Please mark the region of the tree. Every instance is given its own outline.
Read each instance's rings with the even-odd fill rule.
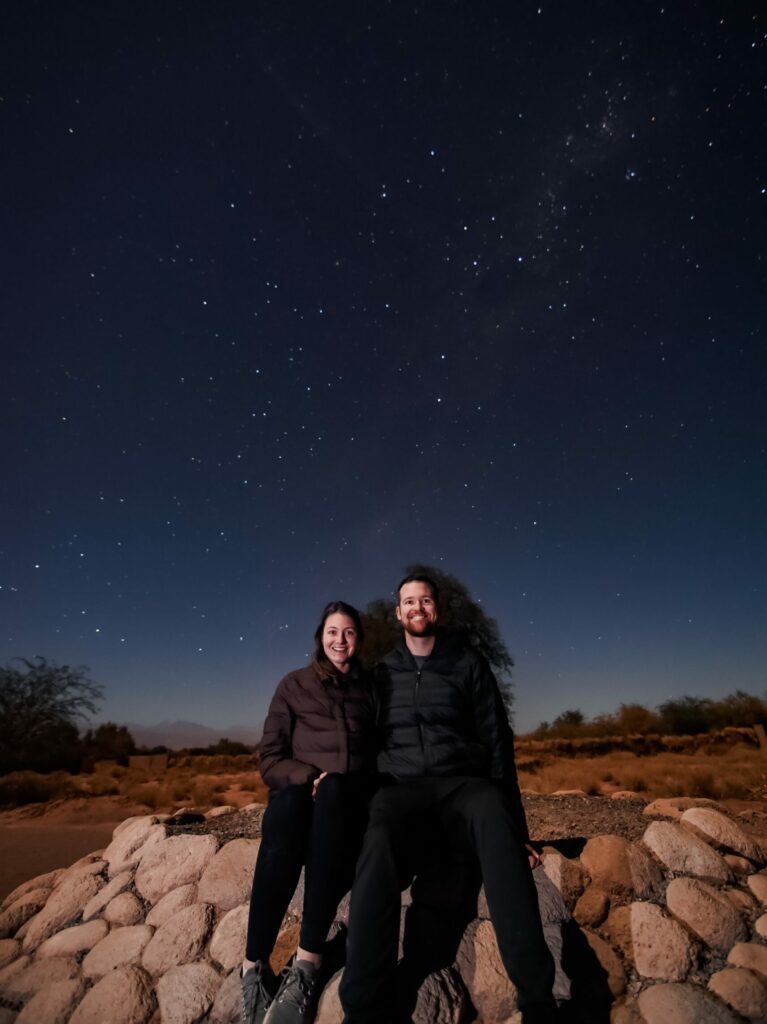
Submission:
[[[79,765],[80,748],[77,722],[96,712],[98,703],[103,697],[103,689],[89,678],[85,667],[59,666],[41,657],[32,660],[16,659],[27,671],[9,665],[0,667],[0,773],[21,769],[48,770],[63,767],[76,771]]]
[[[101,760],[114,760],[126,765],[130,756],[136,753],[136,744],[126,726],[121,726],[111,721],[98,726],[93,730],[88,730],[82,739],[83,756],[91,763]]]
[[[440,591],[439,614],[440,626],[478,651],[489,663],[498,681],[506,710],[510,719],[512,714],[513,694],[511,679],[513,659],[500,633],[498,625],[471,596],[466,585],[453,576],[433,567],[421,564],[410,564],[405,569],[402,575],[419,574],[427,575],[435,581]],[[366,665],[371,666],[381,659],[396,643],[402,631],[395,614],[396,600],[384,598],[370,602],[364,612],[365,640],[363,655]]]
[[[688,734],[697,734],[706,732],[711,728],[712,708],[713,703],[710,699],[691,696],[684,696],[677,699],[669,700],[657,707],[661,722],[661,731],[667,734],[683,735]]]

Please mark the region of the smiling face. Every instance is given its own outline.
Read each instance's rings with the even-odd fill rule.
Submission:
[[[431,587],[423,581],[412,581],[402,585],[399,594],[399,602],[396,608],[396,615],[406,632],[414,637],[427,637],[433,635],[438,616],[436,602]]]
[[[354,622],[350,617],[342,613],[333,613],[325,620],[322,632],[322,644],[325,655],[337,671],[343,673],[348,672],[359,641],[358,632]]]

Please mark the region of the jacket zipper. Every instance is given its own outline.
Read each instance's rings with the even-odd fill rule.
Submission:
[[[421,748],[423,760],[424,774],[428,774],[426,762],[426,755],[423,730],[423,726],[420,713],[419,699],[421,676],[421,670],[418,668],[416,678],[414,700],[416,714]]]

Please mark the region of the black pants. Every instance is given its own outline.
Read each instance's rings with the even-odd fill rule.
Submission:
[[[488,904],[504,967],[518,990],[519,1007],[552,1005],[554,966],[542,930],[536,890],[524,845],[502,793],[496,785],[484,779],[443,778],[401,783],[381,789],[370,804],[370,820],[352,892],[346,965],[340,993],[347,1024],[367,1024],[394,1019],[394,979],[400,918],[400,891],[408,886],[414,874],[434,855],[436,838],[452,857],[468,859],[475,853],[480,864]]]
[[[300,946],[309,952],[321,954],[339,902],[351,886],[356,862],[367,822],[367,804],[375,788],[375,781],[369,776],[335,774],[324,777],[314,800],[310,785],[291,786],[272,792],[262,823],[262,838],[255,869],[250,905],[245,957],[251,960],[266,962],[271,955],[284,915],[296,889],[301,870],[305,864],[305,889]]]

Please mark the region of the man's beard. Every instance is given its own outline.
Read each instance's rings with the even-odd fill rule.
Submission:
[[[436,623],[432,621],[427,620],[417,626],[413,626],[407,618],[402,623],[404,630],[410,635],[417,638],[426,638],[435,635],[436,629]]]

